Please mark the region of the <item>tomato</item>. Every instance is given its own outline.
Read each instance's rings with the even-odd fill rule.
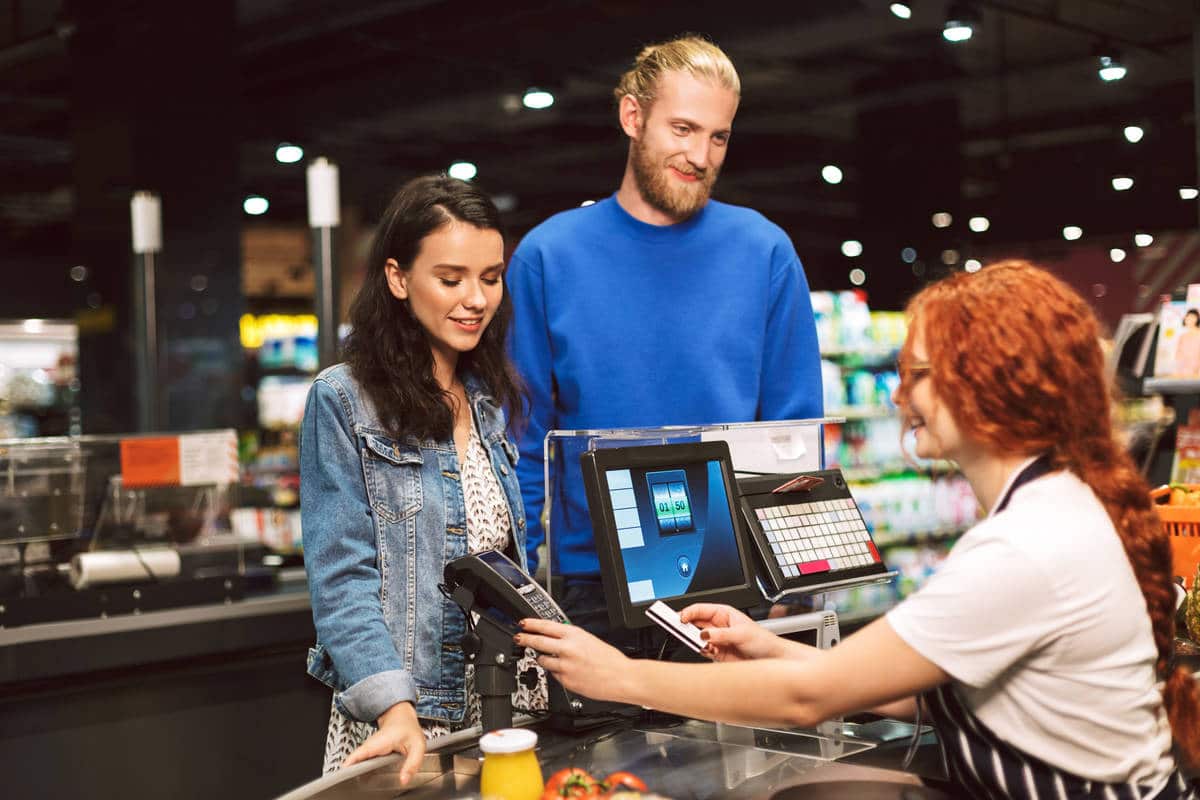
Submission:
[[[607,788],[607,793],[610,794],[619,791],[635,791],[644,792],[648,791],[647,785],[637,776],[630,772],[624,771],[620,771],[609,774],[604,780],[604,784]]]
[[[577,767],[571,767],[560,770],[552,775],[545,785],[542,800],[561,800],[561,798],[591,798],[600,796],[603,787],[586,771]]]

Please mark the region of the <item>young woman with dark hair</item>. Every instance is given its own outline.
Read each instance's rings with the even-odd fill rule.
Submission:
[[[502,549],[525,565],[525,521],[514,469],[518,454],[506,431],[522,410],[522,385],[506,356],[505,339],[512,308],[504,283],[504,243],[498,212],[487,196],[474,185],[442,175],[411,180],[399,190],[376,230],[365,281],[352,306],[344,362],[321,372],[309,393],[300,440],[302,530],[317,642],[309,654],[308,671],[334,689],[324,771],[394,751],[406,753],[401,780],[406,783],[422,760],[425,738],[478,722],[479,711],[461,644],[466,625],[462,613],[437,590],[446,562],[483,549]],[[540,699],[523,686],[517,705],[532,708]]]
[[[539,662],[571,691],[709,719],[808,726],[843,713],[868,709],[911,717],[919,700],[937,725],[957,794],[985,797],[1098,797],[1179,798],[1196,796],[1176,766],[1200,767],[1200,709],[1194,677],[1172,661],[1174,598],[1168,540],[1148,500],[1148,488],[1114,437],[1098,325],[1086,302],[1060,280],[1026,262],[1006,261],[926,287],[909,305],[910,332],[902,352],[898,404],[919,456],[955,460],[989,515],[961,537],[940,569],[919,591],[832,650],[818,651],[774,636],[728,606],[692,605],[680,615],[703,629],[715,666],[632,661],[579,629],[528,619],[517,641],[543,652]]]

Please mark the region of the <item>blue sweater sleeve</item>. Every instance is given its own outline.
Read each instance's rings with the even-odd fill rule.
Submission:
[[[518,442],[520,457],[517,470],[526,517],[527,533],[526,548],[530,574],[537,570],[537,548],[544,539],[541,517],[544,506],[543,442],[546,432],[554,428],[556,423],[553,392],[553,363],[546,313],[542,267],[539,256],[534,252],[527,261],[524,251],[519,247],[511,259],[506,277],[512,297],[514,313],[510,336],[510,350],[515,365],[525,381],[529,392],[529,406],[526,426]]]
[[[301,431],[300,461],[301,479],[300,488],[302,539],[318,645],[332,661],[336,676],[335,701],[341,711],[358,720],[373,722],[392,705],[402,701],[416,702],[415,685],[385,623],[380,598],[381,577],[377,565],[376,537],[356,442],[336,389],[319,378],[309,391]]]
[[[763,355],[762,383],[758,419],[769,420],[818,418],[823,416],[823,397],[819,350],[809,288],[802,265],[789,244],[786,248],[786,259],[774,269],[771,281],[771,295],[767,323],[767,333]]]

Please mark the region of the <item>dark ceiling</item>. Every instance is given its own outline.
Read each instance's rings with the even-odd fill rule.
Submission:
[[[1197,11],[1190,0],[978,0],[981,27],[972,40],[952,46],[940,37],[947,3],[914,0],[911,20],[894,17],[885,0],[802,2],[466,2],[459,0],[369,0],[337,3],[312,0],[239,0],[236,5],[236,82],[240,91],[240,194],[255,192],[271,199],[270,221],[305,225],[303,166],[274,163],[275,144],[288,140],[340,164],[343,201],[373,220],[393,188],[406,177],[466,158],[479,165],[478,181],[511,204],[507,222],[519,233],[554,212],[612,192],[620,180],[625,144],[615,123],[610,87],[641,44],[686,31],[705,33],[728,51],[742,74],[743,100],[717,197],[758,208],[789,231],[816,287],[844,287],[850,263],[838,250],[844,238],[898,242],[908,235],[925,253],[947,248],[984,255],[1019,246],[1062,247],[1061,226],[1079,224],[1094,241],[1123,240],[1135,230],[1177,230],[1196,226],[1196,203],[1180,200],[1179,187],[1197,184],[1193,40]],[[0,250],[58,265],[74,211],[71,116],[71,5],[51,0],[0,1]],[[1097,78],[1097,53],[1115,47],[1130,73],[1110,85]],[[540,112],[519,107],[520,92],[533,84],[554,90],[555,106]],[[936,209],[955,212],[954,226],[935,233],[927,220]],[[846,180],[835,187],[822,182],[819,169],[829,162],[841,166]],[[137,4],[110,2],[112,25],[126,24]],[[968,233],[964,219],[979,212],[993,221],[985,234]],[[868,249],[864,262],[899,268],[898,249],[883,256]],[[1135,177],[1135,189],[1118,195],[1108,183],[1116,173]],[[1121,134],[1127,124],[1143,125],[1146,138],[1132,145]],[[180,27],[187,28],[186,4],[179,4]]]

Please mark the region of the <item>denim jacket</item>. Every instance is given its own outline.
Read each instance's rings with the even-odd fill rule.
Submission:
[[[322,371],[309,391],[300,437],[302,533],[317,642],[308,655],[308,673],[334,689],[337,708],[352,719],[373,722],[396,702],[412,701],[419,717],[459,724],[465,712],[464,657],[460,642],[465,631],[464,615],[438,590],[446,563],[467,553],[467,523],[457,455],[453,440],[394,439],[387,434],[372,403],[343,363]],[[509,504],[515,552],[509,552],[525,568],[525,522],[515,470],[518,451],[506,435],[503,412],[476,378],[463,378],[476,428]]]

